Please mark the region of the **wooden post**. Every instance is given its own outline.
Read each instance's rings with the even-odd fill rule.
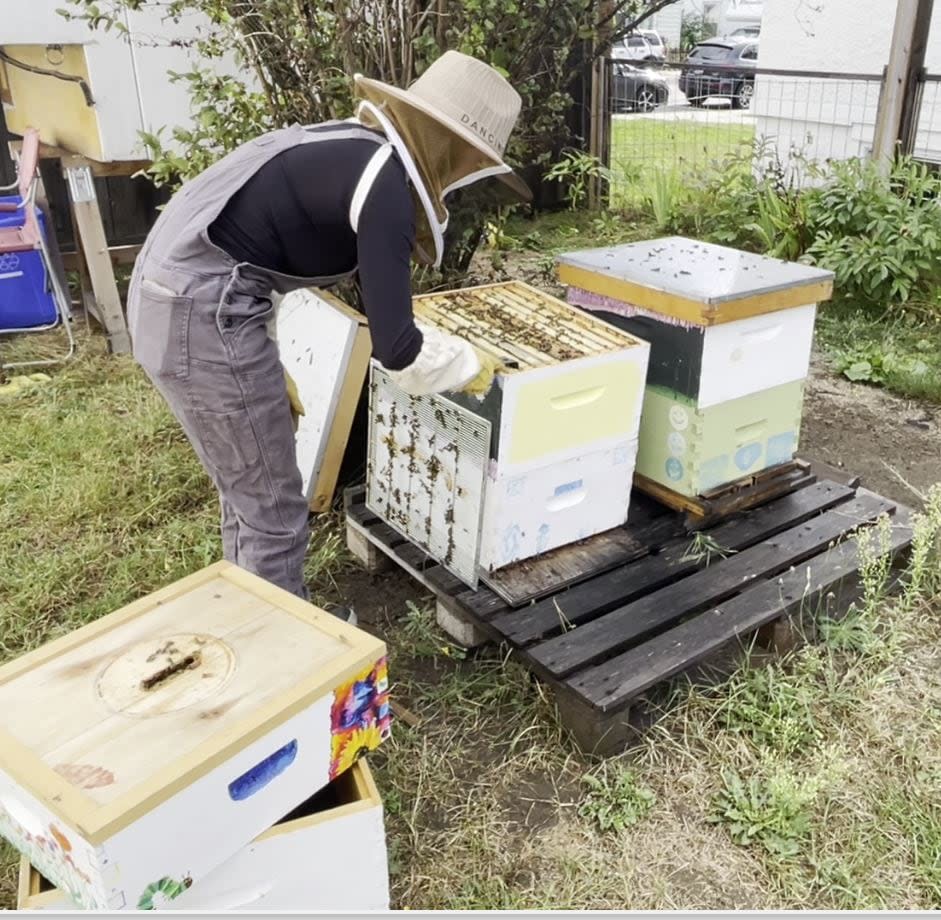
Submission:
[[[598,26],[592,49],[593,58],[592,65],[589,152],[606,166],[609,165],[606,140],[607,134],[607,123],[610,118],[607,95],[607,60],[610,50],[610,37],[613,30],[614,0],[602,0],[597,5]],[[594,209],[601,207],[603,194],[603,180],[599,177],[594,177],[589,185],[589,208]]]
[[[117,354],[129,353],[131,349],[130,339],[115,279],[94,183],[92,170],[83,157],[70,157],[62,158],[62,169],[68,184],[71,209],[80,247],[86,261],[94,295],[96,319],[104,326],[109,342],[111,352]]]
[[[913,97],[917,89],[917,75],[923,65],[933,0],[898,0],[889,60],[886,69],[875,129],[872,157],[887,171],[895,157],[903,132],[904,121],[907,112],[910,132],[914,130],[912,125],[913,111],[918,109]]]
[[[899,134],[899,142],[900,152],[904,155],[909,155],[913,152],[917,134],[924,84],[924,67],[928,41],[931,28],[934,0],[917,0],[917,9],[913,32],[911,52],[908,63],[908,67]]]

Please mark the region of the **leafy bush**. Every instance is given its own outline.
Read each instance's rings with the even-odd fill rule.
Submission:
[[[941,316],[941,176],[909,158],[898,161],[886,176],[873,161],[853,160],[834,163],[825,168],[804,161],[801,173],[819,183],[803,190],[796,181],[797,170],[786,170],[766,144],[758,143],[735,151],[696,174],[669,169],[659,172],[645,193],[646,204],[661,230],[691,234],[707,240],[792,261],[803,260],[834,271],[837,298],[869,308],[920,303],[936,316]],[[880,368],[870,361],[876,377]]]
[[[941,208],[939,202],[941,179],[921,164],[906,158],[898,162],[886,177],[872,161],[852,160],[833,164],[829,178],[822,186],[805,193],[808,219],[815,236],[805,252],[811,261],[834,272],[841,297],[864,304],[885,305],[891,303],[905,304],[913,300],[937,300],[941,279]]]

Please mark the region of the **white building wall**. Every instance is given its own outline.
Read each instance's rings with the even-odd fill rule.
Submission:
[[[641,24],[640,28],[657,30],[669,49],[675,49],[679,47],[681,38],[683,11],[682,3],[678,1],[660,10]]]
[[[802,0],[772,0],[764,6],[759,62],[760,68],[880,75],[888,61],[897,0],[826,0],[817,4]],[[782,159],[793,161],[792,150],[798,150],[811,159],[819,161],[867,156],[871,150],[880,92],[880,83],[829,79],[758,76],[753,107],[757,137],[770,139]],[[918,155],[941,161],[941,111],[935,103],[941,103],[935,86],[927,85]],[[935,25],[929,37],[927,64],[929,72],[941,73],[941,13],[935,13]],[[934,112],[935,130],[928,130]]]

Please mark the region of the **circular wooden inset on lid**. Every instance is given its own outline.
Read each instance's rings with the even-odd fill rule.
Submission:
[[[130,716],[148,716],[174,712],[189,707],[214,695],[226,685],[235,670],[235,654],[229,646],[215,637],[195,634],[177,634],[144,641],[134,646],[106,667],[96,683],[96,693],[103,703],[114,712]]]

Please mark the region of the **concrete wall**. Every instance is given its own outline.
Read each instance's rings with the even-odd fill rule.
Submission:
[[[763,68],[879,75],[887,63],[896,8],[896,0],[823,0],[814,4],[801,0],[774,0],[765,5],[758,65]],[[800,150],[814,160],[843,159],[870,154],[879,98],[879,84],[847,80],[758,76],[753,106],[757,136],[770,138],[782,159],[790,159],[792,149]],[[927,86],[917,154],[941,161],[941,100],[935,86]],[[927,63],[929,72],[941,73],[941,13],[936,12],[929,40]]]
[[[168,72],[184,72],[192,68],[193,52],[170,42],[190,39],[203,23],[193,15],[177,23],[168,23],[150,7],[126,15],[131,41],[116,31],[92,30],[82,21],[69,21],[55,13],[62,0],[19,0],[10,4],[0,24],[0,43],[13,57],[66,73],[76,72],[75,61],[82,59],[77,70],[90,84],[95,104],[89,111],[76,84],[25,72],[4,64],[12,100],[4,101],[4,113],[10,130],[20,134],[26,126],[38,127],[45,142],[64,146],[97,159],[110,160],[138,159],[146,156],[138,132],[191,125],[189,98],[185,85],[170,82]],[[236,72],[234,60],[217,63],[219,71]],[[63,45],[66,53],[46,49],[50,45]]]

